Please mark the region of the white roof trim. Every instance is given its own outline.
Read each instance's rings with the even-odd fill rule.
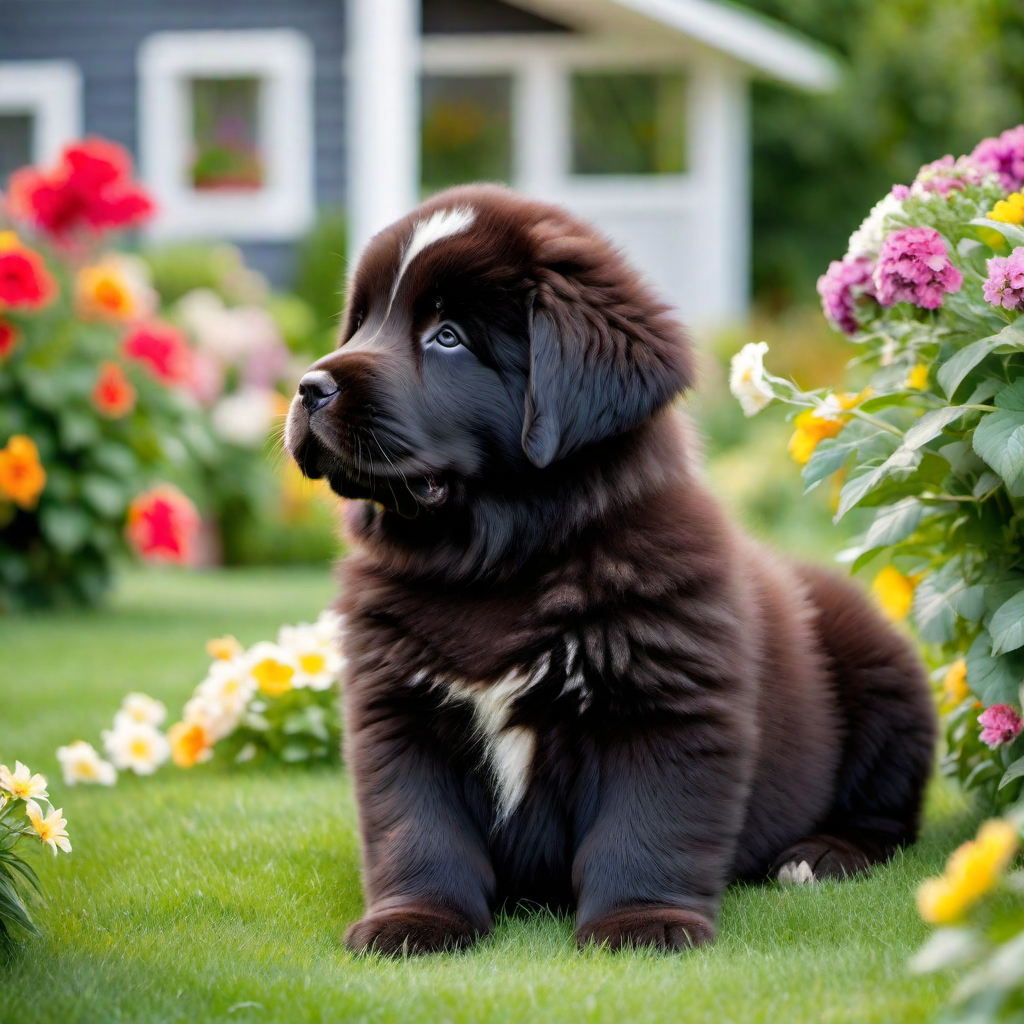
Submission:
[[[791,85],[813,91],[827,91],[835,87],[839,78],[839,64],[825,50],[800,35],[754,12],[713,0],[604,0],[608,3],[670,28],[734,59],[761,73]],[[592,25],[600,19],[600,4],[573,0],[510,0],[516,5],[563,20],[577,9]]]

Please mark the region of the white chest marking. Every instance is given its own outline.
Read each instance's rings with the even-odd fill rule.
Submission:
[[[536,746],[536,734],[528,727],[507,725],[515,701],[544,677],[550,665],[550,657],[546,655],[527,673],[510,671],[490,685],[449,677],[439,678],[435,684],[445,688],[449,699],[469,701],[474,707],[476,726],[482,738],[497,797],[499,822],[508,817],[520,803],[527,789]]]
[[[475,211],[470,207],[465,206],[437,211],[427,218],[416,224],[406,248],[392,287],[391,300],[393,302],[404,274],[418,255],[431,245],[445,238],[459,233],[469,228],[475,219]]]

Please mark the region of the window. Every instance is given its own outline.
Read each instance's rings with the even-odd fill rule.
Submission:
[[[427,75],[422,80],[421,163],[421,187],[425,194],[456,184],[477,181],[511,181],[512,171],[511,103],[512,83],[509,75],[458,76]]]
[[[73,63],[64,61],[21,61],[15,62],[0,62],[0,190],[4,187],[11,172],[25,165],[48,163],[56,158],[61,148],[81,134],[81,81],[79,71]]]
[[[145,41],[139,52],[141,161],[144,177],[157,198],[160,211],[151,231],[161,237],[221,236],[239,240],[291,240],[307,229],[314,217],[313,56],[309,40],[299,32],[287,30],[160,33]]]
[[[641,175],[682,174],[686,168],[686,77],[677,73],[586,73],[573,74],[571,85],[572,124],[572,172],[583,175]]]

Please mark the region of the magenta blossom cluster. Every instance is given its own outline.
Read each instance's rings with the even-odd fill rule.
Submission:
[[[988,277],[983,285],[984,298],[993,305],[1003,307],[1008,310],[1019,310],[1024,308],[1024,247],[1018,247],[1007,257],[994,257],[987,261]]]
[[[1024,723],[1013,707],[1006,704],[996,704],[986,709],[978,717],[978,721],[982,728],[980,735],[981,742],[993,749],[1013,742],[1020,733]]]
[[[908,194],[918,191],[926,193],[934,193],[946,198],[953,190],[964,190],[968,184],[975,185],[980,184],[985,177],[986,171],[970,158],[962,157],[956,160],[949,154],[921,167]]]
[[[1002,132],[999,136],[985,139],[978,144],[970,156],[971,161],[984,170],[998,174],[1002,185],[1008,191],[1013,192],[1024,186],[1024,124]]]
[[[884,240],[874,272],[873,281],[877,298],[882,305],[889,307],[903,300],[928,309],[935,309],[942,305],[944,294],[959,291],[963,281],[962,273],[951,264],[945,241],[936,229],[924,227],[911,227],[893,232]]]
[[[874,297],[874,287],[872,279],[873,262],[869,257],[859,256],[831,262],[826,272],[817,280],[817,290],[821,298],[823,311],[828,320],[838,329],[849,335],[855,334],[859,327],[855,312],[858,301],[863,295]]]

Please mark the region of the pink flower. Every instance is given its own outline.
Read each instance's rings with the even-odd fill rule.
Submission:
[[[893,184],[891,191],[891,195],[897,200],[902,201],[910,197],[911,193],[911,190],[909,186],[901,184]]]
[[[821,298],[823,311],[828,320],[838,329],[849,335],[856,333],[860,326],[856,317],[856,311],[859,300],[864,296],[874,298],[876,292],[872,281],[873,261],[867,256],[848,257],[841,261],[832,261],[826,273],[818,279],[817,290]]]
[[[929,309],[935,309],[942,305],[944,293],[959,291],[963,281],[962,273],[950,263],[945,241],[936,229],[922,227],[912,227],[892,232],[884,242],[874,271],[873,280],[878,300],[885,307],[904,301]]]
[[[1013,708],[1006,704],[996,704],[986,709],[978,717],[979,724],[983,727],[980,737],[981,741],[992,749],[1011,743],[1020,734],[1024,722]]]
[[[134,498],[128,509],[126,532],[129,542],[142,558],[149,561],[186,564],[192,560],[195,544],[200,528],[200,516],[193,502],[177,488],[167,483],[158,485]]]
[[[914,195],[932,193],[946,197],[954,190],[962,190],[969,184],[976,185],[981,183],[987,171],[970,158],[962,157],[956,160],[949,154],[939,159],[921,167],[909,192]]]
[[[1024,308],[1024,247],[1018,247],[1007,257],[993,257],[987,261],[988,277],[983,286],[984,298],[991,304],[1004,307],[1008,310],[1018,310]]]
[[[972,161],[984,170],[998,174],[1004,188],[1011,192],[1018,190],[1024,185],[1024,124],[1002,132],[999,136],[982,140],[975,148],[970,157]]]

